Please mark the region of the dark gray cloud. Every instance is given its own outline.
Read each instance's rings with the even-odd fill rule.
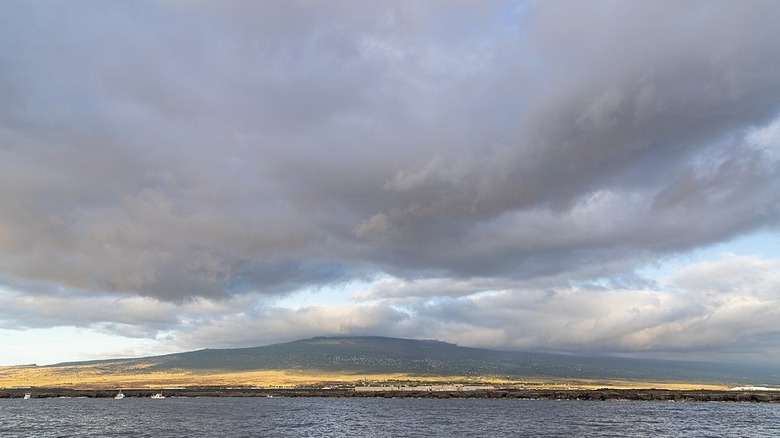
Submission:
[[[737,2],[413,2],[173,2],[8,2],[0,19],[0,276],[7,289],[42,299],[61,296],[61,287],[86,296],[148,297],[172,303],[240,299],[239,295],[273,296],[387,274],[416,286],[377,293],[374,297],[468,296],[481,290],[515,290],[619,275],[628,278],[637,266],[755,231],[777,227],[780,211],[780,178],[776,135],[754,133],[780,116],[780,43],[774,31],[780,12],[774,1]],[[454,308],[443,308],[437,318],[464,320]],[[381,317],[405,319],[392,311]]]

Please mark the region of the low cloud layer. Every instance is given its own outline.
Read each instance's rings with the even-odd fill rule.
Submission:
[[[713,341],[743,323],[733,343],[769,334],[764,319],[748,313],[716,313],[726,303],[711,299],[707,288],[687,285],[682,296],[663,288],[625,289],[625,284],[597,291],[578,285],[631,278],[638,267],[754,232],[777,230],[780,213],[780,42],[775,34],[780,12],[774,1],[739,2],[405,2],[265,3],[249,2],[10,2],[0,19],[0,299],[17,312],[3,311],[3,327],[80,325],[111,321],[140,336],[181,329],[197,303],[246,306],[208,315],[255,329],[247,344],[292,337],[292,333],[382,333],[453,340],[471,344],[585,351],[687,350],[731,345]],[[350,304],[280,311],[272,302],[306,288],[327,292],[356,280],[375,284]],[[187,346],[229,344],[235,333],[207,333],[186,331]],[[733,289],[732,298],[772,303],[760,291]],[[551,309],[532,304],[546,300],[572,310],[541,320]],[[700,333],[698,342],[676,335],[685,329]],[[561,334],[561,325],[582,336]],[[110,317],[112,305],[125,317]]]
[[[533,285],[487,285],[484,281],[458,282],[443,280],[407,281],[388,277],[354,293],[355,302],[344,304],[305,304],[293,307],[263,301],[249,294],[219,301],[201,299],[177,305],[144,298],[111,300],[71,296],[58,298],[17,295],[5,296],[0,302],[0,319],[28,328],[62,325],[90,328],[99,332],[126,337],[159,339],[157,350],[196,349],[204,347],[245,347],[322,335],[374,335],[442,339],[462,345],[512,350],[563,351],[593,354],[625,354],[773,363],[780,352],[780,336],[775,323],[780,316],[780,260],[727,254],[717,261],[695,263],[657,281],[614,282],[605,280],[574,285],[564,282]],[[429,287],[440,292],[435,294],[424,291]]]

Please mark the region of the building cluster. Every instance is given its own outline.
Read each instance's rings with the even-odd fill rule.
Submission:
[[[401,386],[394,385],[384,386],[357,386],[353,389],[358,392],[371,392],[394,391],[432,392],[437,391],[445,391],[449,392],[460,391],[487,391],[494,390],[495,386],[485,385],[472,385],[455,384],[451,385],[431,385]]]

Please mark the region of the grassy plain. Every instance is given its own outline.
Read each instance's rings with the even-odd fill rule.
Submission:
[[[547,378],[514,380],[505,378],[485,377],[480,378],[459,376],[419,376],[401,373],[383,374],[341,374],[316,371],[261,370],[253,371],[226,372],[217,370],[209,371],[172,370],[164,372],[146,370],[142,367],[134,369],[129,367],[121,370],[112,370],[100,365],[78,365],[74,366],[43,367],[31,366],[0,367],[0,388],[39,387],[57,387],[79,389],[102,389],[121,388],[130,389],[210,386],[259,387],[295,387],[338,384],[355,385],[370,383],[375,385],[396,384],[457,383],[483,384],[530,389],[594,389],[598,388],[629,389],[649,388],[682,390],[701,389],[720,390],[728,388],[724,385],[704,383],[631,381],[621,380],[551,380]]]

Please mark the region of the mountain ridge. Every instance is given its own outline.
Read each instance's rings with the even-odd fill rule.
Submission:
[[[466,347],[431,339],[420,340],[377,336],[318,336],[311,338],[257,347],[222,349],[205,349],[147,357],[58,363],[47,367],[69,367],[85,365],[99,366],[107,371],[134,368],[152,372],[164,372],[175,370],[243,372],[259,370],[318,371],[330,373],[367,374],[402,373],[421,376],[464,376],[471,377],[488,376],[512,379],[546,377],[557,379],[616,379],[646,381],[673,381],[780,385],[780,373],[771,367],[703,362],[686,362],[663,360],[648,360],[602,356],[583,356],[548,353],[515,352]]]

